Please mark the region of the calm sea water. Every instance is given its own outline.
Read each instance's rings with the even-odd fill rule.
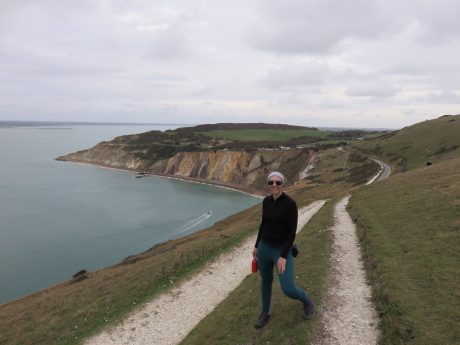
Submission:
[[[118,135],[143,132],[154,129],[165,130],[167,126],[74,126],[66,128],[0,128],[0,303],[26,295],[51,285],[71,278],[74,273],[82,269],[91,271],[117,263],[129,255],[141,252],[160,242],[186,235],[209,226],[217,221],[260,202],[260,199],[237,192],[211,186],[157,177],[135,178],[133,173],[64,162],[54,161],[57,156],[91,147],[103,140],[110,140]]]

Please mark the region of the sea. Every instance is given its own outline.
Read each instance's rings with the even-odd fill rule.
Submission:
[[[81,270],[94,271],[118,263],[128,256],[142,252],[159,243],[184,236],[208,227],[218,221],[261,202],[260,198],[243,193],[215,186],[153,176],[134,178],[136,173],[54,160],[58,156],[92,147],[99,142],[110,140],[117,136],[156,130],[175,129],[178,125],[150,125],[64,124],[47,123],[0,126],[0,304],[25,296],[52,285],[71,279],[73,274]]]

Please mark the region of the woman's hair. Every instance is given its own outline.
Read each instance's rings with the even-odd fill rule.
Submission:
[[[281,172],[275,171],[274,171],[270,173],[267,178],[267,182],[269,181],[271,177],[275,176],[279,178],[280,178],[280,179],[282,183],[282,185],[284,185],[286,180],[284,176]]]

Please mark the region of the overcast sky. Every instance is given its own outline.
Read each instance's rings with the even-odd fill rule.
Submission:
[[[194,1],[190,0],[0,0],[0,120],[32,120],[178,123],[253,122],[284,123],[315,126],[398,128],[445,114],[459,114],[460,108],[460,0],[271,0]]]

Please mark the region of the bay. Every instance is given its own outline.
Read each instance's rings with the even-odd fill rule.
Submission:
[[[92,271],[115,264],[130,255],[142,252],[158,243],[183,236],[210,226],[215,222],[258,203],[260,199],[238,192],[213,186],[151,176],[136,179],[134,173],[79,164],[54,161],[57,156],[91,147],[103,140],[110,140],[119,135],[174,128],[170,126],[76,126],[66,127],[30,127],[0,128],[0,304],[24,296],[56,283],[70,279],[74,273],[82,269]]]

